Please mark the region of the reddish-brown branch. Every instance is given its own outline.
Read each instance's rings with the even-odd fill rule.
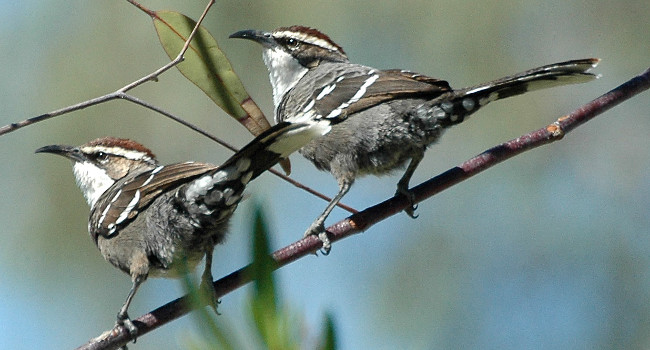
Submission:
[[[411,189],[415,196],[416,202],[420,202],[476,174],[505,160],[529,150],[561,139],[565,134],[600,114],[636,95],[650,88],[650,68],[645,72],[581,107],[572,113],[559,119],[552,124],[492,148],[441,174]],[[330,240],[334,242],[364,230],[390,216],[395,215],[412,204],[404,197],[400,196],[392,198],[355,214],[327,228]],[[188,312],[187,295],[160,307],[153,311],[134,320],[139,330],[139,334],[143,335]],[[315,236],[310,236],[294,243],[275,252],[273,256],[279,268],[320,249],[323,243]],[[126,330],[120,327],[107,332],[77,349],[115,349],[127,343],[131,338]],[[246,274],[249,265],[214,282],[215,290],[220,297],[250,282],[250,274]]]

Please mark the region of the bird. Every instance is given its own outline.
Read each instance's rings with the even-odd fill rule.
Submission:
[[[135,340],[137,328],[128,316],[128,307],[141,284],[149,277],[178,277],[181,269],[193,270],[205,256],[205,267],[202,277],[201,288],[212,293],[211,303],[215,310],[217,301],[212,282],[211,265],[214,245],[224,242],[230,219],[242,197],[246,184],[315,137],[328,132],[332,128],[328,121],[315,122],[310,120],[302,123],[282,123],[271,127],[219,166],[192,161],[166,165],[160,165],[151,150],[134,140],[112,137],[102,137],[79,146],[51,145],[37,149],[35,153],[48,153],[62,156],[72,161],[74,177],[90,208],[88,231],[103,257],[112,265],[131,276],[132,286],[117,316],[117,326],[124,326]]]
[[[339,191],[306,231],[305,235],[318,235],[323,242],[323,251],[328,252],[330,243],[325,230],[324,222],[334,207],[350,189],[356,178],[367,175],[381,176],[406,168],[397,185],[396,195],[405,195],[412,203],[404,212],[416,218],[414,196],[409,190],[409,183],[427,148],[436,142],[447,128],[460,123],[490,102],[545,88],[591,81],[599,76],[588,72],[600,62],[597,58],[578,59],[547,65],[492,81],[458,89],[452,88],[447,81],[402,69],[382,70],[360,64],[351,63],[343,48],[319,30],[307,26],[295,25],[279,28],[269,32],[249,29],[230,34],[230,38],[249,39],[263,47],[263,60],[268,69],[273,93],[274,116],[277,123],[303,119],[308,116],[315,120],[337,120],[330,133],[313,140],[300,149],[299,153],[314,164],[317,169],[330,172],[338,182]]]

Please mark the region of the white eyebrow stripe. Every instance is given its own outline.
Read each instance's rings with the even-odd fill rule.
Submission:
[[[334,51],[339,51],[339,49],[326,40],[302,33],[293,31],[282,31],[273,33],[273,36],[277,38],[293,38],[306,43],[318,46]]]
[[[142,160],[149,163],[153,162],[153,160],[147,153],[133,150],[126,150],[122,148],[118,147],[92,146],[94,147],[82,147],[82,151],[87,152],[96,151],[100,151],[106,153],[110,155],[114,155],[123,157],[127,159],[136,160]]]

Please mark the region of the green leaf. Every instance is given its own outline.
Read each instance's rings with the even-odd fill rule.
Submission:
[[[251,266],[251,271],[253,279],[253,294],[251,300],[251,311],[258,333],[268,349],[292,349],[297,347],[291,344],[291,331],[284,312],[278,307],[279,303],[273,272],[277,267],[277,263],[272,259],[267,230],[261,207],[258,206],[255,211],[253,233],[253,262]]]
[[[334,322],[331,314],[327,314],[325,321],[325,328],[323,334],[323,339],[319,348],[321,350],[337,350],[336,339],[336,335]]]
[[[201,26],[197,32],[184,56],[185,60],[177,66],[183,75],[208,95],[216,104],[246,127],[255,137],[270,127],[269,123],[260,109],[249,96],[224,53],[220,50],[216,41],[208,31]],[[179,54],[187,38],[197,22],[184,15],[173,11],[156,11],[153,17],[154,25],[162,45],[168,56],[173,60]]]
[[[253,232],[254,237],[253,242],[253,258],[252,269],[254,285],[254,302],[261,303],[268,312],[275,314],[277,311],[277,299],[275,283],[272,272],[276,269],[277,265],[270,255],[270,247],[267,230],[261,207],[258,207],[255,212],[255,216]]]
[[[176,66],[184,76],[198,87],[222,109],[242,124],[256,137],[260,134],[270,128],[270,124],[261,110],[248,94],[224,53],[219,48],[215,39],[204,27],[200,26],[184,56],[184,61]],[[172,11],[148,12],[153,19],[154,25],[161,43],[168,56],[173,60],[180,53],[196,22],[185,15]],[[291,171],[291,165],[289,159],[283,159],[279,163],[288,176]]]
[[[204,307],[208,304],[208,298],[212,298],[212,295],[206,295],[198,288],[198,284],[189,271],[186,262],[181,265],[182,282],[189,297],[189,301],[192,308],[196,309],[194,316],[203,336],[202,343],[208,343],[210,348],[229,350],[237,348],[233,344],[235,340],[230,333],[225,330],[218,323],[214,316],[213,309]],[[206,348],[206,347],[197,345],[197,348]]]

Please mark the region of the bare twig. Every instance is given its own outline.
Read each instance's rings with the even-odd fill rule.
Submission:
[[[645,72],[581,107],[570,114],[559,119],[552,124],[492,148],[445,172],[411,189],[415,196],[415,201],[420,202],[501,162],[531,149],[560,140],[567,133],[598,115],[636,95],[650,88],[650,68]],[[327,228],[330,241],[334,242],[365,230],[388,217],[397,214],[413,204],[406,197],[398,196],[387,200],[342,220]],[[158,308],[134,320],[141,336],[189,312],[188,296],[184,296]],[[322,243],[316,236],[309,236],[277,251],[272,255],[279,268],[316,251],[322,247]],[[131,338],[127,330],[118,326],[77,349],[114,349],[127,343]],[[249,265],[214,282],[216,294],[220,297],[250,282]]]
[[[175,59],[157,70],[151,74],[140,79],[124,87],[118,91],[126,92],[150,80],[156,80],[159,75],[170,69],[180,63],[184,60],[184,55],[188,49],[191,42],[209,10],[215,2],[215,0],[210,0],[203,12],[197,21],[195,26],[185,42],[183,47]],[[149,15],[152,16],[151,11],[147,10],[142,6],[133,0],[126,0],[130,3],[142,10]]]
[[[123,93],[120,94],[120,98],[127,100],[144,107],[154,111],[165,116],[169,118],[212,140],[226,148],[235,152],[239,151],[237,148],[192,124],[164,110],[141,99],[134,96]]]
[[[75,111],[81,110],[91,106],[118,98],[116,92],[111,93],[73,105],[63,108],[18,122],[13,123],[0,127],[0,136],[17,130],[23,127],[58,116]]]
[[[191,41],[197,30],[211,6],[214,4],[215,0],[210,0],[192,32],[191,32],[182,49],[176,58],[160,68],[149,74],[111,93],[92,99],[70,106],[18,122],[0,127],[0,136],[7,133],[15,131],[23,127],[54,117],[82,109],[115,99],[124,98],[126,92],[149,81],[156,81],[160,75],[183,61],[183,56],[187,50]],[[141,5],[137,4],[132,0],[126,0],[147,13]]]
[[[135,103],[152,110],[169,118],[205,136],[226,148],[235,152],[239,150],[237,148],[211,134],[195,125],[184,120],[151,104],[131,95],[127,94],[127,92],[149,81],[156,81],[160,75],[179,64],[184,60],[184,56],[194,36],[215,0],[210,0],[176,58],[155,71],[136,80],[111,93],[76,104],[18,122],[13,123],[0,127],[0,136],[30,125],[55,117],[90,107],[102,103],[117,99],[123,99]],[[270,172],[275,175],[294,186],[328,202],[332,199],[319,192],[292,179],[278,171],[270,168]],[[151,11],[134,0],[125,0],[152,17],[156,16],[155,12]],[[342,203],[338,203],[337,206],[351,213],[357,213],[355,209]]]

